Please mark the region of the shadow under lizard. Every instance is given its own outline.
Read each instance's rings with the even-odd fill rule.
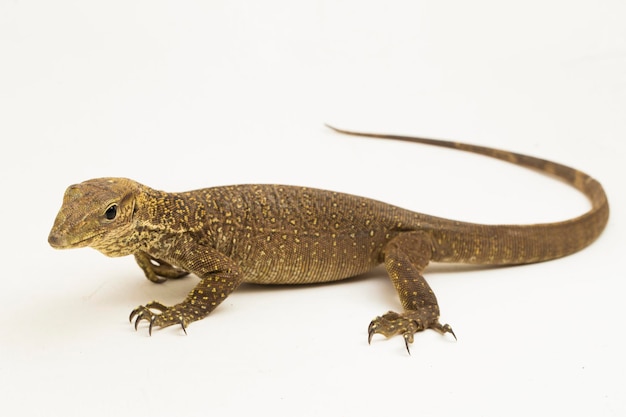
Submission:
[[[524,225],[484,225],[451,220],[418,213],[378,201],[348,194],[297,186],[256,184],[224,186],[177,193],[161,192],[126,178],[102,178],[89,180],[68,188],[48,239],[54,249],[92,247],[109,256],[133,255],[149,280],[159,283],[194,273],[201,280],[182,302],[168,307],[156,301],[138,307],[129,314],[136,328],[141,321],[148,320],[150,335],[153,328],[179,324],[185,332],[189,324],[206,316],[243,282],[263,284],[306,284],[336,281],[364,273],[383,263],[402,303],[403,312],[389,312],[372,320],[368,330],[368,342],[374,334],[403,336],[408,351],[416,332],[428,329],[454,334],[450,326],[439,322],[440,312],[436,297],[422,274],[429,262],[466,263],[480,265],[516,265],[547,261],[577,252],[592,243],[604,230],[609,214],[608,201],[601,184],[583,172],[557,163],[521,154],[462,143],[404,136],[351,132],[330,127],[338,132],[365,137],[399,140],[456,149],[492,157],[558,177],[585,194],[591,202],[592,208],[581,216],[560,222]]]

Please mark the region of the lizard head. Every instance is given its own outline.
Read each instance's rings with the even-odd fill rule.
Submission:
[[[53,248],[60,249],[76,248],[90,246],[109,256],[121,256],[129,254],[126,243],[133,236],[136,229],[133,220],[136,209],[136,198],[142,186],[134,181],[123,178],[101,178],[90,180],[68,187],[64,195],[62,206],[56,218],[47,240]]]

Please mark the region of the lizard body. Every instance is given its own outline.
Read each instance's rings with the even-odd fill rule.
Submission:
[[[376,332],[387,336],[402,335],[408,348],[416,332],[429,328],[454,335],[450,326],[439,322],[439,309],[436,298],[421,273],[429,262],[454,262],[488,265],[508,265],[541,262],[569,255],[587,246],[599,236],[608,221],[608,201],[601,185],[586,174],[564,165],[520,154],[461,143],[401,136],[358,133],[334,129],[342,133],[379,138],[402,140],[469,151],[538,170],[559,177],[585,194],[591,200],[592,208],[581,216],[561,222],[527,225],[484,225],[451,220],[418,213],[364,197],[311,188],[281,185],[242,185],[215,187],[180,193],[165,193],[124,178],[104,178],[89,180],[68,188],[48,240],[54,248],[92,247],[109,256],[133,255],[149,280],[161,282],[194,273],[201,281],[181,303],[168,307],[156,301],[138,307],[130,314],[136,328],[140,321],[147,320],[151,328],[180,324],[184,330],[191,322],[206,316],[243,282],[266,284],[306,284],[340,280],[363,273],[383,263],[397,291],[404,311],[400,313],[390,312],[376,318],[369,325],[369,341]]]

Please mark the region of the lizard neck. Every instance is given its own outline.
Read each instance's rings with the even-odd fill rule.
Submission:
[[[207,218],[207,201],[199,200],[192,192],[180,193],[168,193],[147,188],[138,198],[138,208],[134,231],[127,243],[135,251],[139,250],[144,251],[156,257],[161,257],[170,252],[171,247],[182,238],[187,239],[194,239],[194,235],[199,239],[203,239],[210,243],[211,235],[210,228],[206,226]]]

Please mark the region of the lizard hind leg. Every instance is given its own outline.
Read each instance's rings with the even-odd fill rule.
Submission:
[[[384,261],[386,269],[399,296],[404,311],[401,313],[389,312],[372,320],[368,329],[368,343],[372,340],[373,334],[381,334],[387,337],[402,335],[407,349],[410,354],[409,345],[413,342],[415,333],[428,329],[433,329],[442,334],[449,333],[456,337],[450,326],[439,322],[439,307],[435,295],[421,273],[428,263],[432,253],[432,247],[429,236],[420,232],[405,232],[390,240],[384,249]]]

